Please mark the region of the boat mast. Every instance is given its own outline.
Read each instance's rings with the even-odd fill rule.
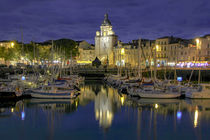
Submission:
[[[138,77],[141,78],[142,78],[141,64],[141,60],[140,62],[141,57],[141,53],[140,49],[141,45],[140,46],[141,42],[141,38],[139,38],[138,47]]]
[[[152,64],[151,65],[153,53],[152,50],[152,48],[151,41],[149,41],[150,53],[150,58],[149,56],[150,60],[149,65],[151,77],[152,79],[153,75]]]
[[[157,66],[156,57],[156,52],[157,46],[155,46],[154,53],[154,82],[156,79],[157,71],[157,67],[156,69]]]
[[[179,51],[176,57],[174,68],[174,84],[177,79],[177,75],[176,68],[178,57]],[[176,50],[174,51],[177,52]],[[175,48],[177,49],[179,48]]]
[[[21,46],[22,44],[21,49],[21,54],[23,57],[24,52],[23,54],[24,49],[23,38],[23,30],[22,32],[23,29],[21,27]],[[24,60],[22,60],[22,63],[24,63]]]

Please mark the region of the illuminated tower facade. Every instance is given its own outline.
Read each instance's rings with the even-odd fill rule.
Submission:
[[[104,20],[101,26],[100,27],[100,31],[98,31],[96,32],[95,43],[95,54],[102,62],[103,63],[109,63],[107,64],[112,65],[114,63],[113,60],[113,48],[114,46],[117,42],[117,37],[112,29],[112,26],[110,20],[108,18],[108,14],[105,14]]]

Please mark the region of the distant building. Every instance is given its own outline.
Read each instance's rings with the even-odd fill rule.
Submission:
[[[11,48],[13,48],[15,45],[16,41],[0,41],[0,47]]]
[[[95,58],[95,46],[92,44],[87,43],[89,42],[83,41],[77,41],[78,44],[79,54],[77,58],[77,64],[81,65],[92,64],[92,62]]]
[[[95,41],[95,53],[96,57],[98,57],[102,62],[103,63],[109,63],[109,65],[114,65],[113,58],[113,48],[117,42],[117,38],[119,38],[114,34],[116,33],[112,30],[112,26],[110,20],[108,18],[108,14],[105,14],[104,20],[101,26],[100,27],[100,31],[98,31],[96,32]]]

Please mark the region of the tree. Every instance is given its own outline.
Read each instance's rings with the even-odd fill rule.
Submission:
[[[39,53],[39,57],[38,57],[41,62],[44,62],[48,60],[48,62],[51,54],[51,46],[43,46],[39,45],[38,47]]]
[[[79,49],[78,51],[77,45],[75,41],[70,39],[58,39],[60,40],[55,40],[54,42],[56,50],[57,53],[60,58],[63,57],[66,59],[71,59],[69,58],[74,57],[78,55],[79,53]]]
[[[5,64],[9,63],[7,62],[10,61],[15,60],[16,55],[14,49],[15,48],[8,48],[3,46],[1,47],[0,48],[0,58],[3,59]]]

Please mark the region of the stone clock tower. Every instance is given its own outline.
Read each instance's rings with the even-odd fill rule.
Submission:
[[[105,14],[104,20],[101,26],[100,27],[100,31],[98,31],[96,32],[95,43],[95,54],[102,62],[103,63],[107,63],[107,61],[109,65],[113,65],[113,48],[114,46],[117,42],[117,37],[112,29],[112,26],[110,20],[108,18],[108,14]]]

